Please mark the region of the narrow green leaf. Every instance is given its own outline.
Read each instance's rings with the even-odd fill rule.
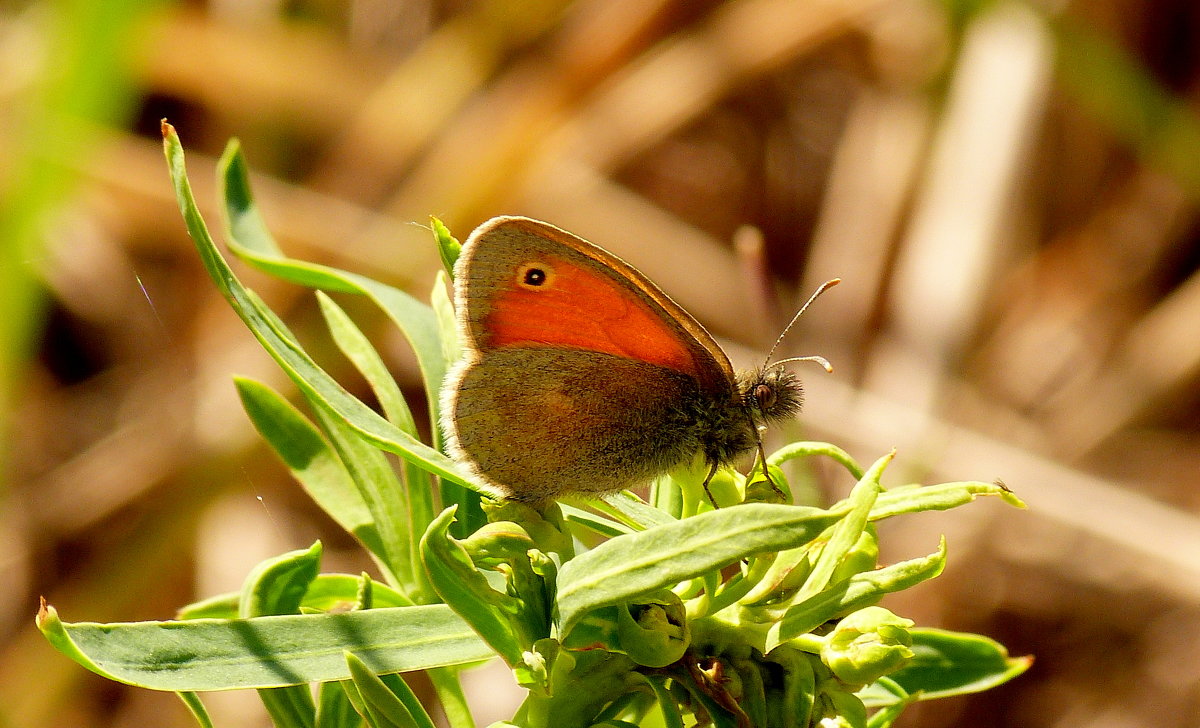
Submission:
[[[437,217],[430,217],[431,226],[443,265],[447,273],[453,276],[455,265],[460,254],[462,246],[457,239],[453,237],[447,227]]]
[[[273,615],[298,613],[304,595],[319,572],[322,547],[318,540],[309,549],[293,551],[261,562],[250,572],[244,583],[239,604],[239,617],[246,618]]]
[[[875,521],[907,513],[935,510],[947,510],[971,502],[979,496],[997,496],[1014,507],[1025,508],[1026,506],[1014,493],[1001,484],[969,481],[967,482],[954,482],[928,486],[910,485],[895,487],[884,491],[878,498],[872,510],[870,518]]]
[[[646,503],[631,493],[623,491],[589,502],[592,507],[621,519],[638,530],[642,530],[674,522],[678,519],[666,512]]]
[[[344,610],[355,603],[360,581],[360,576],[345,574],[320,574],[310,585],[300,605],[300,611],[320,612]],[[175,618],[179,620],[202,619],[238,619],[238,607],[241,596],[240,592],[217,595],[181,608]],[[385,584],[374,582],[372,586],[373,608],[412,606],[413,602],[401,593]]]
[[[262,562],[255,567],[246,578],[239,602],[239,616],[245,618],[298,613],[301,601],[309,586],[319,573],[322,550],[319,540],[308,549],[290,552]],[[311,693],[305,684],[287,687],[260,689],[259,695],[276,728],[314,728],[316,710]]]
[[[782,690],[772,690],[767,695],[768,725],[789,726],[809,726],[812,722],[817,677],[814,670],[814,663],[820,665],[819,660],[798,650],[783,649],[765,653],[765,659],[780,666],[782,674],[778,679],[782,684]]]
[[[445,455],[416,440],[382,417],[347,392],[309,357],[281,323],[253,294],[242,286],[218,251],[198,210],[187,178],[182,148],[173,128],[164,123],[164,148],[181,212],[203,262],[217,286],[265,349],[305,393],[332,410],[379,447],[418,464],[433,473],[469,488],[488,494],[488,487],[475,482]],[[443,365],[438,352],[438,373],[435,379],[426,371],[427,386],[432,380],[435,393],[440,383]],[[440,345],[431,340],[435,350],[440,350]],[[416,348],[420,357],[424,346]]]
[[[889,677],[884,677],[866,689],[871,690],[877,690],[886,695],[893,701],[890,705],[886,705],[874,713],[868,721],[867,728],[891,728],[908,706],[919,699],[919,695],[910,695],[899,685]],[[862,700],[865,691],[859,691],[856,695]],[[864,701],[867,708],[873,707]]]
[[[653,675],[645,677],[652,689],[662,714],[664,728],[684,728],[683,717],[679,707],[679,702],[670,692],[666,684],[667,678],[663,676]]]
[[[495,591],[477,569],[464,549],[449,536],[449,527],[454,515],[454,507],[449,507],[432,522],[421,542],[421,554],[427,571],[437,593],[511,666],[522,664],[522,654],[526,649],[518,634],[514,616],[519,606],[515,598]]]
[[[673,518],[678,519],[683,515],[684,499],[682,490],[674,484],[674,480],[668,474],[654,479],[651,483],[648,501],[653,507]]]
[[[305,596],[303,606],[314,610],[325,611],[341,609],[357,601],[362,578],[361,575],[339,574],[322,574],[313,582]],[[373,581],[371,585],[371,609],[407,606],[412,606],[413,602],[400,592],[381,582]]]
[[[429,409],[436,426],[438,407],[438,394],[445,371],[445,362],[442,357],[436,322],[430,308],[402,291],[360,275],[329,267],[285,257],[271,235],[251,192],[246,164],[237,140],[231,140],[218,164],[218,189],[225,226],[232,250],[245,261],[280,278],[315,288],[366,295],[390,317],[408,340],[416,356],[425,385]]]
[[[215,619],[238,619],[238,609],[242,594],[238,592],[226,593],[212,596],[187,605],[179,609],[176,614],[175,620]]]
[[[380,681],[386,686],[393,695],[397,697],[406,708],[417,724],[418,728],[434,728],[434,723],[425,708],[419,701],[411,689],[399,674],[386,674],[379,676]]]
[[[709,512],[608,541],[564,564],[558,576],[557,617],[563,636],[588,611],[628,600],[719,569],[739,559],[760,553],[796,547],[811,540],[843,515],[813,508],[769,504],[747,504]]]
[[[624,524],[592,512],[564,503],[559,503],[560,507],[567,520],[581,525],[603,536],[613,537],[636,532],[636,530]]]
[[[366,504],[342,462],[315,426],[280,394],[266,385],[250,379],[235,377],[234,381],[244,408],[255,427],[317,504],[348,532],[352,534],[373,554],[383,555],[382,541]]]
[[[349,678],[343,654],[351,649],[374,671],[380,674],[478,662],[495,654],[448,605],[433,605],[313,615],[289,615],[230,620],[201,620],[107,624],[61,622],[55,610],[47,605],[38,613],[38,627],[56,649],[90,670],[109,679],[156,690],[184,691],[276,687]]]
[[[801,441],[788,444],[771,454],[768,458],[768,464],[777,467],[791,459],[821,455],[832,459],[845,467],[856,480],[862,479],[864,471],[852,457],[843,450],[829,443],[814,441]]]
[[[406,684],[398,678],[389,686],[352,653],[347,652],[346,659],[352,678],[367,710],[373,718],[376,725],[400,728],[433,728],[433,724]],[[414,715],[409,704],[415,704],[418,714]],[[402,694],[393,692],[393,687],[399,689]]]
[[[379,728],[374,716],[368,708],[362,696],[353,680],[347,679],[338,682],[351,706],[360,717],[365,725],[369,728]]]
[[[331,682],[321,683],[318,689],[316,721],[315,728],[357,728],[362,725],[363,721],[346,694],[341,682]]]
[[[418,434],[415,421],[400,388],[388,370],[382,358],[367,338],[341,307],[322,291],[317,290],[316,295],[321,311],[335,343],[339,349],[354,365],[367,381],[389,420],[414,437]]]
[[[326,321],[336,344],[369,383],[388,419],[415,439],[419,437],[417,426],[403,394],[376,350],[344,311],[325,294],[318,290],[317,297]],[[413,463],[404,461],[403,488],[393,480],[392,496],[397,502],[397,508],[405,519],[398,534],[405,542],[396,555],[404,561],[393,565],[402,575],[403,585],[410,594],[432,595],[419,559],[419,540],[433,517],[433,483],[428,473]]]
[[[317,419],[328,439],[338,454],[368,510],[379,536],[382,550],[378,555],[391,579],[400,590],[418,602],[429,593],[423,573],[418,573],[415,568],[416,553],[411,550],[412,544],[409,537],[410,523],[406,491],[386,455],[334,414],[310,399],[314,407]]]
[[[858,541],[868,523],[868,517],[880,491],[880,479],[885,468],[895,455],[893,451],[876,461],[860,479],[847,498],[846,504],[850,510],[832,529],[832,533],[823,547],[808,577],[794,598],[800,602],[823,590],[839,565]]]
[[[435,277],[435,281],[430,294],[431,306],[435,316],[442,345],[442,351],[444,359],[448,364],[458,361],[462,354],[460,345],[458,325],[454,305],[451,297],[453,284],[451,277],[444,271],[439,271]]]
[[[176,693],[177,694],[195,719],[200,728],[214,728],[210,717],[198,694],[190,691]]]
[[[891,728],[899,718],[907,706],[905,703],[898,703],[879,710],[868,718],[867,728]]]
[[[276,728],[314,728],[316,709],[312,696],[307,685],[296,685],[294,686],[259,689],[258,693],[273,723]]]
[[[774,623],[769,629],[764,651],[768,652],[784,642],[809,632],[829,620],[860,608],[874,604],[886,594],[903,590],[939,575],[945,566],[946,548],[943,537],[936,552],[924,557],[901,562],[873,571],[857,574],[787,609],[782,619]]]
[[[904,667],[888,676],[905,691],[921,700],[927,700],[979,692],[998,686],[1025,672],[1032,665],[1033,657],[1010,658],[1004,646],[993,640],[979,635],[928,628],[911,629],[913,657]],[[869,707],[892,705],[900,700],[894,693],[879,686],[870,686],[859,695]]]
[[[451,728],[475,728],[475,723],[458,675],[462,667],[448,667],[429,670],[427,674],[437,694],[442,706],[444,715]]]
[[[742,566],[740,571],[720,585],[720,590],[712,593],[711,602],[704,610],[706,614],[714,614],[744,598],[762,582],[764,578],[771,570],[778,556],[777,554],[764,554],[750,559],[749,563]],[[782,553],[791,553],[791,549]]]

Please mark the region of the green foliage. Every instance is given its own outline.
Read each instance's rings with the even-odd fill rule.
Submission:
[[[601,501],[540,508],[479,498],[480,488],[433,444],[421,443],[409,408],[366,337],[328,296],[317,294],[336,343],[370,383],[385,417],[355,399],[313,362],[280,320],[240,283],[217,250],[194,204],[175,131],[164,124],[165,148],[184,217],[210,274],[253,333],[298,386],[311,418],[263,384],[239,378],[237,388],[253,423],[311,496],[375,558],[385,583],[363,576],[320,574],[320,544],[266,561],[249,574],[241,593],[214,597],[184,608],[177,621],[118,624],[65,623],[46,605],[37,624],[54,647],[99,675],[147,688],[178,691],[201,726],[209,723],[196,691],[257,687],[276,726],[430,728],[430,714],[396,673],[426,669],[454,727],[473,726],[455,671],[498,655],[529,695],[507,725],[533,728],[641,725],[645,720],[669,726],[889,726],[910,702],[986,689],[1022,673],[1030,660],[1009,658],[1003,647],[982,637],[919,628],[876,605],[884,595],[936,577],[945,565],[945,543],[928,556],[880,567],[875,522],[902,514],[951,508],[988,494],[1022,506],[1003,486],[976,482],[885,488],[880,484],[893,453],[864,469],[839,448],[823,443],[795,443],[769,457],[773,481],[787,485],[779,465],[794,458],[829,457],[858,482],[845,500],[823,508],[753,501],[776,498],[762,474],[720,473],[711,490],[727,506],[714,510],[703,495],[703,472],[686,467],[655,484],[649,504],[626,492]],[[435,432],[440,378],[454,352],[444,284],[435,287],[434,309],[362,276],[284,258],[271,239],[247,187],[245,162],[232,144],[219,171],[230,246],[243,260],[295,283],[370,297],[404,330],[422,367]],[[458,244],[437,220],[432,228],[448,269]],[[397,470],[383,453],[402,458]],[[308,684],[321,684],[314,701]]]

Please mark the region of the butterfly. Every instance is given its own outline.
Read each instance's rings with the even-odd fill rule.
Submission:
[[[470,234],[454,267],[454,300],[463,356],[449,371],[441,393],[443,425],[449,453],[502,497],[539,504],[570,493],[603,494],[640,485],[702,455],[709,469],[704,488],[718,469],[756,448],[763,455],[759,427],[794,417],[803,402],[800,382],[791,372],[775,364],[738,374],[712,336],[689,314],[635,268],[605,250],[547,223],[523,217],[494,217]]]

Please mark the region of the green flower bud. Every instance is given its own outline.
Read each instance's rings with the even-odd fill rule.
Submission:
[[[743,475],[726,467],[718,470],[708,484],[709,491],[719,507],[729,507],[742,502],[743,498]],[[706,496],[702,504],[705,510],[711,507]]]
[[[536,694],[543,697],[549,694],[550,685],[554,677],[568,673],[575,665],[574,657],[568,652],[562,649],[554,639],[544,638],[534,642],[531,650],[522,651],[522,662],[513,667],[513,674],[518,684]]]
[[[908,630],[914,623],[910,620],[898,617],[883,607],[868,607],[854,612],[841,620],[824,641],[821,648],[821,658],[839,680],[850,685],[866,685],[900,668],[913,656],[911,635]]]
[[[511,561],[515,558],[523,558],[530,549],[535,547],[535,543],[523,527],[514,522],[506,521],[487,523],[465,539],[458,542],[467,553],[475,565],[482,568],[492,568],[499,564]]]
[[[563,637],[562,646],[569,650],[601,650],[624,653],[636,664],[648,667],[664,667],[681,659],[691,642],[691,633],[684,606],[678,596],[668,590],[662,590],[651,595],[626,603],[599,608],[591,612]]]
[[[789,486],[781,469],[776,466],[768,466],[767,471],[770,478],[765,477],[761,469],[754,470],[745,484],[745,502],[790,503],[792,499]]]
[[[679,597],[668,590],[663,590],[656,594],[624,605],[618,605],[617,624],[617,634],[620,649],[638,664],[649,667],[664,667],[680,659],[689,645],[691,637],[685,609]]]
[[[506,500],[499,502],[484,501],[483,508],[490,523],[511,521],[520,526],[523,533],[534,542],[534,546],[547,554],[556,553],[560,555],[562,560],[570,559],[574,554],[573,542],[560,509],[555,503],[543,509],[538,509],[521,502]]]

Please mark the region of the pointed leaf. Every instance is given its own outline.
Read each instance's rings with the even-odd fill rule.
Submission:
[[[255,427],[317,504],[348,532],[354,535],[373,554],[383,554],[381,539],[370,512],[340,459],[312,423],[281,395],[266,385],[253,380],[235,377],[234,381],[244,408]]]
[[[1025,672],[1032,665],[1033,657],[1011,658],[1002,644],[983,636],[929,628],[915,628],[910,630],[914,656],[904,667],[887,677],[921,701],[978,692],[998,686]],[[895,694],[878,686],[871,686],[859,695],[871,707],[894,704],[899,701]]]
[[[894,456],[894,451],[880,459],[862,476],[847,498],[846,504],[851,510],[832,528],[830,538],[824,545],[808,577],[795,597],[798,602],[823,590],[839,565],[858,541],[868,523],[868,517],[880,491],[879,481],[884,469]]]
[[[747,504],[709,512],[608,541],[564,564],[558,576],[557,615],[561,634],[566,634],[578,619],[591,610],[625,601],[719,569],[739,559],[760,553],[791,548],[806,543],[843,515],[806,507],[769,504]]]
[[[462,546],[452,539],[448,532],[455,512],[452,506],[434,520],[422,540],[421,553],[426,569],[435,588],[444,601],[476,630],[511,667],[521,664],[526,647],[522,644],[514,615],[518,606],[515,598],[495,591],[476,567]]]
[[[314,402],[317,419],[329,441],[333,446],[369,512],[380,539],[382,550],[377,555],[386,568],[386,573],[397,587],[416,602],[420,595],[427,592],[424,574],[416,572],[416,553],[411,550],[412,544],[409,537],[411,526],[405,489],[385,454],[334,414]]]
[[[271,615],[299,613],[300,604],[311,583],[318,576],[322,551],[321,543],[317,541],[309,549],[293,551],[262,562],[255,567],[246,578],[239,603],[239,616],[245,618]]]
[[[153,689],[179,691],[274,687],[349,678],[343,652],[350,648],[378,674],[477,662],[495,654],[449,606],[433,605],[313,615],[289,615],[230,620],[200,620],[112,624],[62,623],[54,609],[45,605],[38,615],[37,625],[54,647],[85,667],[109,679]]]
[[[458,240],[451,235],[447,227],[437,217],[431,217],[430,220],[435,239],[443,265],[447,273],[453,276],[455,265],[460,254],[462,247]]]
[[[455,666],[428,670],[426,673],[432,683],[442,707],[445,718],[451,728],[475,728],[475,724],[461,683],[457,675],[464,668]]]
[[[430,410],[435,422],[438,409],[438,394],[445,371],[445,362],[442,358],[436,322],[429,307],[404,292],[360,275],[325,266],[286,258],[275,242],[254,200],[249,184],[247,167],[238,142],[232,139],[218,164],[218,188],[222,203],[221,207],[231,249],[243,260],[278,277],[311,287],[366,295],[390,316],[408,340],[416,356],[425,384]]]
[[[485,485],[477,483],[445,455],[416,440],[357,400],[312,361],[282,324],[253,294],[243,287],[219,253],[198,210],[186,174],[182,149],[173,127],[163,123],[164,148],[180,208],[192,238],[207,269],[220,290],[266,350],[305,393],[333,411],[377,446],[423,467],[433,473],[466,487],[487,493],[491,490]],[[433,381],[434,392],[440,384],[441,372],[440,344],[431,341],[437,356],[439,372],[435,380],[426,373],[427,383]],[[428,341],[417,353],[428,347]]]
[[[433,723],[408,686],[398,678],[385,682],[367,667],[365,663],[352,653],[346,653],[346,659],[352,678],[364,705],[376,724],[382,726],[394,726],[398,728],[434,728]]]
[[[323,316],[334,340],[339,349],[354,365],[367,381],[388,419],[413,436],[417,436],[417,426],[400,388],[388,370],[382,358],[363,333],[344,310],[322,291],[317,291],[316,296]]]
[[[318,689],[316,721],[315,728],[356,728],[362,724],[362,719],[360,715],[354,708],[340,682],[332,682],[321,683]]]
[[[214,728],[213,724],[209,715],[198,694],[194,692],[187,691],[177,693],[195,719],[200,728]]]
[[[872,571],[857,574],[787,609],[782,619],[773,624],[769,630],[764,652],[768,652],[788,640],[807,633],[829,620],[860,608],[874,604],[886,594],[903,590],[939,575],[945,566],[945,539],[942,538],[938,551],[925,557],[910,560]]]
[[[871,512],[871,520],[875,521],[906,513],[934,510],[947,510],[970,502],[982,495],[997,496],[1009,504],[1019,508],[1026,508],[1025,504],[1013,493],[1004,486],[997,483],[971,482],[954,482],[927,486],[909,485],[892,488],[882,493],[878,498]]]

